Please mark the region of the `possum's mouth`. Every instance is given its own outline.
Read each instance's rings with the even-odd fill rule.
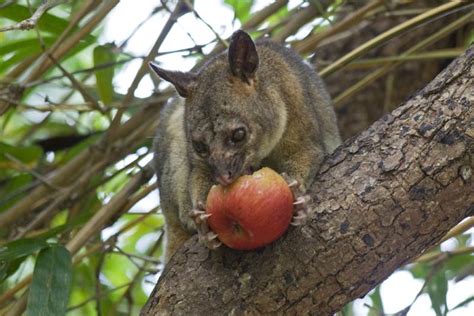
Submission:
[[[237,173],[231,174],[233,173],[229,172],[225,174],[220,174],[215,177],[216,182],[223,186],[227,186],[231,184],[241,176],[246,175],[250,175],[254,173],[258,169],[253,166],[249,166],[249,167],[244,169],[242,173]]]
[[[216,181],[221,185],[223,186],[227,186],[234,182],[235,180],[235,178],[231,177],[228,175],[220,175],[216,177]]]

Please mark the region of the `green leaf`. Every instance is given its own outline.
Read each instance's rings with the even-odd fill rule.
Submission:
[[[159,236],[157,230],[164,225],[164,219],[161,215],[157,214],[155,215],[151,215],[146,218],[127,232],[127,238],[120,239],[120,247],[125,251],[132,253],[137,253],[137,249],[139,244],[143,246],[144,244],[141,240],[144,238],[150,241],[151,240],[156,240]],[[126,214],[122,218],[119,223],[121,227],[122,227],[131,221],[136,219],[136,215]],[[143,255],[147,255],[146,250],[142,253],[139,253]],[[151,237],[150,239],[147,237]]]
[[[452,256],[452,257],[448,259],[444,266],[446,273],[447,278],[450,279],[454,278],[463,272],[465,268],[471,265],[474,265],[474,257],[470,254],[463,254],[461,255]]]
[[[5,72],[13,66],[23,61],[29,57],[33,51],[23,50],[18,50],[12,55],[7,59],[1,62],[0,65],[0,73],[4,73]]]
[[[70,298],[69,307],[72,307],[81,304],[83,305],[81,307],[68,311],[68,316],[73,315],[81,316],[84,315],[96,315],[95,301],[90,301],[87,303],[83,303],[90,298],[91,293],[94,293],[96,284],[95,271],[98,265],[93,263],[100,261],[96,258],[102,254],[92,254],[88,259],[82,261],[74,267],[73,276],[73,286]]]
[[[16,113],[17,113],[15,109],[9,109],[11,110],[7,110],[7,112],[1,116],[0,117],[0,135],[3,135],[4,134],[6,129],[13,117],[15,117]]]
[[[102,135],[98,134],[96,135],[92,135],[74,146],[63,153],[58,153],[57,156],[56,162],[60,165],[62,165],[66,163],[75,157],[81,152],[84,150],[88,149],[92,144],[96,142],[100,136]]]
[[[253,0],[225,0],[224,2],[232,7],[234,11],[234,13],[236,17],[242,24],[247,21],[250,16],[251,7],[253,6]]]
[[[95,71],[96,83],[99,95],[101,99],[104,104],[110,104],[113,100],[113,87],[114,65],[109,67],[103,68]],[[102,45],[95,47],[93,53],[94,65],[95,67],[106,64],[115,62],[116,56],[113,51],[113,45],[108,44],[106,45]]]
[[[138,286],[134,285],[132,289],[133,300],[136,304],[140,306],[144,306],[146,303],[148,299],[149,295],[145,293],[145,292],[142,286]]]
[[[21,257],[14,260],[8,261],[0,261],[0,283],[16,272],[26,257]]]
[[[2,179],[2,184],[0,187],[0,212],[12,206],[13,205],[26,194],[32,183],[33,177],[29,174],[20,174],[9,176],[8,179]],[[0,171],[0,177],[2,174]]]
[[[0,247],[0,261],[11,261],[18,258],[33,254],[37,251],[47,247],[50,245],[43,239],[36,239],[24,238],[26,239],[21,239],[13,241],[4,245]]]
[[[473,43],[474,43],[474,30],[471,30],[468,36],[466,36],[465,45],[466,49],[467,48]]]
[[[102,274],[108,281],[113,287],[119,286],[126,283],[130,282],[131,278],[137,271],[137,267],[131,262],[129,258],[119,253],[110,253],[105,256],[104,261],[102,267]],[[115,301],[121,297],[126,289],[121,289],[111,293],[110,297]]]
[[[27,38],[4,41],[0,41],[0,73],[21,62],[28,58],[43,52],[39,42],[37,38],[34,38]],[[52,44],[55,38],[50,36],[46,36],[42,38],[47,47]]]
[[[433,310],[434,310],[437,316],[445,316],[448,310],[446,296],[448,287],[448,283],[445,272],[444,270],[435,274],[431,281],[427,284],[427,291],[431,300]]]
[[[6,164],[10,165],[12,162],[8,155],[9,155],[26,164],[30,164],[31,166],[35,162],[42,156],[43,152],[40,146],[12,146],[4,143],[0,143],[0,170]]]
[[[59,316],[65,315],[69,298],[70,291],[72,283],[72,266],[71,255],[67,249],[60,245],[56,245],[45,249],[40,252],[35,265],[32,282],[28,296],[28,302],[26,314],[28,316],[38,315]]]
[[[279,23],[287,16],[289,12],[287,4],[281,8],[275,13],[269,17],[267,19],[267,23],[268,21],[270,25],[274,25]]]
[[[455,309],[463,307],[474,301],[474,296],[471,296],[469,297],[460,303],[450,310],[451,311],[455,310]]]
[[[348,316],[353,315],[353,302],[346,304],[342,310],[341,313],[344,316]]]
[[[75,134],[77,133],[76,131],[77,127],[69,125],[62,120],[58,119],[58,121],[49,120],[41,125],[36,131],[34,140],[37,141],[48,138],[59,136]]]
[[[385,315],[383,303],[380,292],[380,286],[377,286],[373,292],[373,293],[369,295],[370,298],[372,302],[372,307],[369,311],[368,315],[371,316]]]
[[[39,40],[35,36],[31,38],[27,38],[17,39],[6,41],[2,41],[0,45],[0,56],[3,56],[4,54],[11,53],[18,50],[23,50],[32,52],[38,52],[42,51],[42,49]],[[52,44],[55,38],[50,36],[43,36],[42,39],[46,45]]]
[[[409,270],[414,278],[419,279],[426,279],[426,278],[429,273],[431,269],[428,265],[423,263],[419,263],[412,266]]]
[[[117,192],[123,188],[128,182],[130,178],[130,177],[127,171],[122,171],[118,173],[117,173],[108,181],[105,184],[98,188],[98,192],[101,192],[107,194],[112,194],[115,192]]]

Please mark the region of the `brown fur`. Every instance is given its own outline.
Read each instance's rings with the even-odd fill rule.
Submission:
[[[228,52],[214,57],[196,73],[170,72],[152,65],[155,72],[175,85],[179,94],[186,99],[177,98],[169,104],[162,114],[156,141],[155,161],[160,187],[161,204],[166,221],[167,244],[165,257],[166,261],[189,235],[194,232],[194,224],[189,217],[189,211],[205,200],[210,187],[217,182],[230,183],[240,176],[264,166],[286,173],[308,187],[313,180],[325,155],[333,151],[340,143],[335,116],[328,94],[319,76],[291,50],[268,40],[253,43],[246,33],[238,31],[234,37]],[[232,142],[235,132],[239,127],[245,131],[245,141]],[[196,146],[208,150],[202,154],[197,153]],[[193,145],[193,141],[201,144]]]

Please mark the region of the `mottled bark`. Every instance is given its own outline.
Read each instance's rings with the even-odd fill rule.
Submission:
[[[437,243],[449,229],[474,212],[474,187],[472,177],[474,145],[474,115],[472,107],[474,102],[474,46],[455,61],[422,91],[396,110],[380,119],[358,137],[349,140],[328,159],[310,191],[314,212],[307,225],[290,229],[280,241],[259,251],[239,252],[223,248],[216,251],[209,251],[192,238],[170,261],[142,313],[146,315],[167,314],[189,315],[262,314],[297,314],[330,315],[355,298],[363,296],[398,268]]]

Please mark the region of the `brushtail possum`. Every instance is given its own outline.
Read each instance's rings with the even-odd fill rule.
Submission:
[[[329,95],[320,77],[292,50],[266,39],[254,42],[246,32],[239,30],[233,34],[228,50],[212,58],[196,72],[181,72],[165,70],[153,64],[149,65],[159,77],[173,84],[179,95],[165,107],[161,114],[155,145],[154,162],[159,183],[161,205],[165,220],[165,262],[197,229],[204,241],[211,242],[214,236],[191,217],[192,210],[201,210],[211,186],[216,183],[228,185],[242,175],[250,173],[264,166],[269,167],[297,181],[304,187],[308,187],[315,176],[325,155],[332,152],[341,142]]]

